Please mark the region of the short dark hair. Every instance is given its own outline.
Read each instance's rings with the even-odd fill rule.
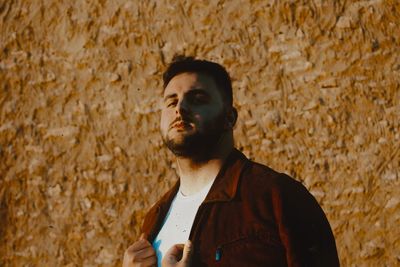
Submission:
[[[163,88],[165,89],[172,78],[179,74],[187,72],[192,73],[199,73],[203,74],[208,75],[213,78],[217,86],[220,91],[226,98],[224,101],[231,106],[233,105],[232,88],[231,78],[225,68],[220,64],[205,60],[200,60],[193,57],[181,55],[176,55],[163,74]]]

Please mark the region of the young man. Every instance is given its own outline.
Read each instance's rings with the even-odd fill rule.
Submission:
[[[161,116],[161,134],[166,145],[176,156],[179,179],[175,186],[168,192],[151,208],[146,217],[142,229],[143,233],[139,240],[127,249],[124,256],[124,266],[222,266],[339,266],[335,242],[331,229],[324,213],[312,195],[298,182],[284,174],[278,173],[263,165],[251,161],[234,148],[233,129],[238,115],[232,104],[232,90],[230,77],[222,66],[212,62],[185,57],[179,57],[170,64],[163,77],[164,83],[163,105]]]

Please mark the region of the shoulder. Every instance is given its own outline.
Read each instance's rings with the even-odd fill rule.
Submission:
[[[320,205],[314,197],[303,184],[286,174],[278,172],[265,165],[251,161],[249,161],[241,176],[239,190],[242,198],[251,203],[258,203],[262,201],[275,210],[278,209],[283,212],[286,212],[304,214],[306,213],[315,214],[315,216],[320,216],[322,211]]]
[[[241,186],[245,187],[249,187],[254,189],[260,193],[275,193],[296,192],[299,194],[304,194],[309,195],[309,193],[302,183],[287,175],[287,174],[278,172],[265,165],[253,161],[249,161],[247,165],[244,169],[242,173]]]

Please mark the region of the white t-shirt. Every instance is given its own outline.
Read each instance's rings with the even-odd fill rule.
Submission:
[[[168,250],[171,247],[176,244],[183,244],[188,240],[192,225],[198,209],[208,193],[213,182],[213,181],[205,186],[201,191],[189,196],[184,196],[179,189],[172,202],[169,210],[165,218],[161,229],[152,244],[157,254],[158,266],[161,266],[162,258]]]

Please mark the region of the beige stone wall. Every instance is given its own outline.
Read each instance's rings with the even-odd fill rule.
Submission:
[[[235,128],[236,144],[246,155],[275,169],[289,174],[303,182],[319,201],[331,222],[343,266],[398,266],[400,259],[400,141],[399,126],[400,104],[400,2],[396,0],[346,1],[288,1],[217,1],[154,1],[102,0],[98,1],[2,0],[0,7],[0,266],[119,266],[125,248],[139,236],[140,225],[146,211],[176,179],[172,155],[163,148],[158,131],[159,109],[158,103],[161,90],[160,76],[166,64],[176,52],[217,61],[225,66],[233,76],[235,104],[239,111],[239,122]]]

